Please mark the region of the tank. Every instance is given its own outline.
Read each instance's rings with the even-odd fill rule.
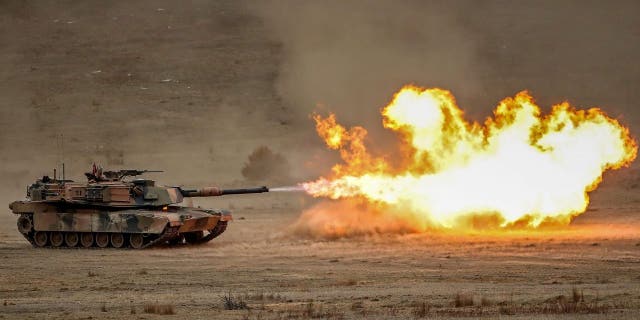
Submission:
[[[226,230],[228,222],[232,220],[232,214],[226,210],[197,208],[179,205],[186,197],[209,197],[236,194],[260,193],[269,191],[267,187],[243,189],[220,189],[216,187],[208,187],[200,189],[185,189],[181,187],[157,186],[153,180],[134,178],[148,172],[159,172],[161,171],[135,170],[102,171],[94,165],[92,172],[86,173],[87,183],[77,183],[72,180],[58,179],[54,170],[54,178],[44,176],[28,187],[25,200],[12,202],[9,207],[18,217],[17,222],[18,230],[34,247],[65,248],[126,248],[139,249],[162,245],[201,244],[216,238]]]

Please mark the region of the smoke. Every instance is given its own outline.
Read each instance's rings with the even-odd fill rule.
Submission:
[[[295,163],[317,162],[319,167],[328,166],[323,161],[328,155],[319,151],[308,115],[318,109],[329,109],[348,126],[358,124],[368,129],[373,151],[386,149],[394,140],[390,133],[380,129],[379,110],[389,102],[393,93],[405,84],[412,83],[422,86],[445,88],[453,92],[469,120],[483,120],[500,99],[528,89],[538,98],[539,105],[551,105],[567,100],[583,106],[604,106],[614,118],[620,118],[634,131],[638,117],[635,103],[640,97],[634,85],[639,75],[637,68],[628,68],[638,52],[638,34],[632,31],[638,22],[637,3],[632,1],[609,4],[582,1],[490,2],[466,1],[346,1],[271,1],[246,5],[264,21],[268,37],[280,45],[281,55],[274,86],[297,132],[313,142],[298,147],[299,153],[286,154]],[[322,175],[322,169],[307,167],[303,168]],[[603,10],[612,14],[603,15]]]
[[[275,85],[277,91],[287,105],[293,109],[292,116],[301,120],[302,126],[309,127],[308,115],[316,108],[329,108],[348,123],[356,123],[374,126],[380,123],[379,111],[389,100],[393,92],[408,82],[451,88],[458,96],[469,97],[479,94],[475,42],[463,25],[457,21],[456,6],[418,1],[324,1],[320,2],[302,1],[279,1],[257,6],[255,10],[273,32],[274,40],[283,43],[283,58]],[[373,132],[374,137],[379,138],[378,132]]]
[[[541,105],[551,105],[567,99],[584,106],[602,105],[617,119],[623,112],[628,119],[637,119],[634,102],[639,96],[632,84],[638,75],[637,69],[615,66],[632,58],[637,50],[637,33],[630,32],[638,20],[632,13],[638,4],[623,2],[604,8],[602,3],[580,1],[494,2],[460,1],[455,2],[387,1],[352,1],[281,1],[250,5],[253,11],[262,18],[274,42],[281,44],[282,55],[274,86],[285,106],[292,112],[288,114],[301,138],[313,141],[286,155],[294,165],[305,163],[309,173],[326,174],[336,160],[319,146],[308,117],[315,110],[334,112],[346,126],[361,125],[370,131],[365,142],[372,152],[384,154],[395,141],[392,134],[381,129],[379,112],[390,100],[394,92],[407,83],[430,87],[451,89],[469,120],[481,120],[490,114],[490,108],[504,97],[528,88],[537,96]],[[312,224],[314,212],[326,211],[314,207],[304,214],[298,225],[306,221]],[[363,217],[356,214],[355,225]],[[615,13],[603,15],[603,9]]]
[[[296,222],[290,226],[290,231],[293,235],[304,238],[335,239],[349,237],[369,236],[379,234],[396,234],[411,233],[419,231],[421,226],[415,226],[403,219],[398,219],[396,215],[390,215],[388,210],[393,211],[397,209],[390,207],[383,209],[375,206],[371,206],[364,202],[353,199],[342,199],[338,201],[318,203],[305,211]]]
[[[272,192],[303,192],[305,191],[303,187],[301,186],[285,186],[283,187],[279,187],[269,188],[269,191]]]

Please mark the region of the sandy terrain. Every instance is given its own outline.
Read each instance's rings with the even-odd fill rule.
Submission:
[[[386,147],[392,137],[380,129],[378,111],[401,85],[408,83],[449,88],[472,119],[483,119],[501,98],[529,88],[542,106],[568,99],[580,106],[599,105],[630,128],[635,137],[640,130],[639,84],[640,23],[637,2],[536,1],[436,2],[407,1],[402,5],[383,2],[367,5],[357,2],[286,2],[252,3],[231,1],[179,3],[166,1],[104,2],[0,1],[0,154],[0,204],[24,197],[25,186],[65,161],[68,177],[78,178],[95,161],[112,168],[163,169],[167,173],[150,175],[162,183],[201,186],[212,184],[228,187],[293,184],[327,172],[336,159],[315,135],[309,115],[314,110],[333,110],[346,125],[362,124],[370,128],[374,149]],[[17,233],[14,216],[7,209],[0,219],[0,319],[236,318],[267,319],[326,318],[343,319],[480,317],[514,319],[636,319],[640,317],[640,174],[636,163],[629,168],[606,174],[600,188],[592,194],[592,206],[567,229],[530,233],[509,233],[500,235],[394,234],[330,240],[293,235],[289,226],[317,201],[301,194],[265,194],[194,201],[196,205],[230,208],[236,219],[221,237],[204,246],[142,250],[35,250]],[[288,170],[250,181],[240,173],[250,153],[262,145],[286,157]],[[175,315],[145,314],[145,307],[168,305]],[[240,310],[225,310],[224,295],[248,305]]]

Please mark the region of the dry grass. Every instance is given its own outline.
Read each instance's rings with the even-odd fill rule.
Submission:
[[[287,299],[286,297],[278,293],[276,293],[272,292],[267,294],[262,291],[258,291],[260,292],[246,293],[243,296],[244,300],[251,301],[286,301]]]
[[[266,300],[273,301],[286,301],[287,299],[286,297],[278,293],[270,293],[266,295],[265,296]]]
[[[247,310],[246,314],[243,315],[242,319],[290,319],[320,319],[341,320],[345,318],[344,312],[339,310],[337,306],[326,307],[322,304],[315,303],[313,300],[303,303],[298,303],[288,304],[276,310],[260,310],[256,312],[253,310]],[[362,316],[367,319],[367,314]]]
[[[530,314],[606,314],[615,306],[608,304],[602,304],[597,302],[583,303],[585,302],[575,303],[570,301],[563,296],[559,296],[554,302],[550,302],[540,305],[509,305],[501,306],[498,310],[499,313],[505,315]]]
[[[222,297],[223,306],[225,310],[238,310],[249,309],[249,308],[247,304],[241,296],[237,297],[232,295],[230,291],[229,293],[223,296]]]
[[[484,307],[486,307],[494,305],[493,301],[490,299],[484,296],[482,296],[480,300],[480,305]]]
[[[607,313],[613,309],[624,309],[629,307],[621,303],[601,303],[597,296],[592,300],[587,302],[582,289],[573,287],[569,296],[561,295],[548,299],[541,303],[516,303],[511,300],[496,303],[487,297],[483,296],[474,304],[474,295],[467,293],[458,293],[454,296],[453,307],[435,308],[428,308],[427,304],[414,306],[412,313],[415,317],[420,318],[425,317],[430,314],[444,316],[467,317],[473,317],[491,315],[522,315],[545,314],[602,314]]]
[[[174,315],[175,313],[175,307],[171,304],[145,304],[143,309],[145,313],[153,314],[166,315]]]
[[[358,281],[354,279],[347,279],[339,281],[335,284],[338,286],[354,286],[358,284]]]
[[[359,315],[364,318],[365,318],[370,315],[371,315],[372,312],[367,307],[364,302],[360,301],[357,301],[352,303],[350,308],[353,313]]]
[[[574,303],[583,302],[584,300],[583,290],[579,290],[575,287],[573,287],[572,290],[572,295],[573,301]]]
[[[415,317],[420,318],[424,318],[429,315],[431,308],[431,307],[427,302],[423,302],[416,305],[415,305],[413,311],[412,309],[412,313]]]
[[[472,306],[474,305],[473,299],[473,295],[466,293],[462,293],[460,292],[455,295],[454,300],[454,305],[456,308]]]
[[[327,309],[326,310],[322,304],[316,304],[312,301],[302,305],[302,307],[297,310],[294,309],[294,315],[298,314],[300,318],[305,319],[343,319],[345,315],[334,307]]]

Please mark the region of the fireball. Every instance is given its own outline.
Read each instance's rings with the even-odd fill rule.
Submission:
[[[314,181],[303,183],[302,187],[312,196],[363,202],[376,211],[417,231],[432,228],[451,229],[487,223],[498,228],[520,227],[535,228],[545,225],[566,225],[576,216],[586,211],[589,201],[588,193],[598,187],[604,171],[628,165],[636,158],[637,146],[628,129],[599,109],[578,110],[565,102],[554,106],[549,114],[544,115],[527,92],[521,92],[500,102],[492,116],[482,123],[468,122],[450,91],[406,86],[399,91],[382,111],[382,126],[397,133],[402,161],[394,163],[368,152],[365,143],[367,132],[363,127],[346,128],[338,124],[334,114],[324,117],[315,114],[316,130],[329,148],[339,151],[343,162],[334,166],[331,174]]]

